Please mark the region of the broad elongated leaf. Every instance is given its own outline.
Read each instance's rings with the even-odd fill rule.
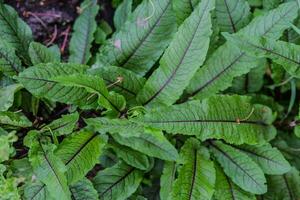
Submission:
[[[200,1],[201,0],[173,0],[173,9],[176,15],[178,25],[179,24],[180,24],[192,13],[194,9]]]
[[[254,195],[246,192],[241,189],[234,183],[233,183],[231,179],[227,177],[223,171],[223,169],[217,164],[215,164],[216,174],[216,181],[214,197],[215,200],[254,200],[256,199]]]
[[[151,68],[167,46],[175,31],[176,27],[175,17],[174,16],[171,7],[171,0],[152,0],[152,3],[146,0],[144,0],[141,5],[138,6],[128,21],[124,25],[120,31],[113,35],[113,36],[109,43],[102,48],[96,64],[101,65],[101,63],[111,63],[109,64],[127,68],[139,74],[144,75]]]
[[[244,145],[236,148],[245,153],[250,157],[260,166],[264,173],[268,174],[272,174],[274,175],[287,173],[291,169],[290,165],[285,159],[281,153],[277,148],[273,148],[270,144],[265,144],[267,145],[260,146],[256,146]]]
[[[160,180],[160,196],[161,200],[167,200],[171,197],[171,193],[174,181],[175,181],[176,169],[176,164],[175,162],[165,161],[163,171]]]
[[[77,112],[72,114],[66,115],[64,115],[60,118],[56,120],[55,120],[48,125],[44,126],[40,131],[49,135],[53,135],[58,136],[63,135],[67,135],[73,132],[74,129],[79,118],[79,114]]]
[[[98,12],[99,8],[99,7],[96,0],[85,0],[81,5],[81,12],[80,16],[76,19],[74,26],[74,31],[72,35],[72,37],[70,41],[70,53],[69,62],[77,63],[82,64],[86,64],[90,58],[91,56],[90,52],[91,44],[94,38],[94,34],[96,30],[97,26],[95,18]]]
[[[14,85],[5,86],[7,87],[0,88],[0,111],[6,111],[13,105],[14,101],[14,97],[15,93],[19,91],[19,90],[23,88],[22,85],[18,84],[12,84]]]
[[[22,66],[21,61],[16,55],[15,53],[15,49],[8,43],[5,40],[0,38],[0,71],[4,73],[5,75],[10,76],[16,75],[18,73],[24,69]]]
[[[145,82],[144,78],[130,71],[123,68],[112,66],[108,66],[110,67],[104,67],[92,69],[88,71],[88,73],[99,76],[104,80],[107,85],[109,85],[112,90],[117,92],[125,96],[127,100],[130,100],[135,98],[138,93],[142,88]]]
[[[118,7],[115,12],[114,19],[113,18],[115,28],[118,30],[122,29],[121,28],[129,18],[130,14],[131,16],[132,6],[132,0],[124,0]]]
[[[19,82],[23,84],[26,89],[34,95],[38,97],[43,97],[51,100],[69,104],[74,104],[78,105],[82,107],[95,107],[97,95],[91,97],[92,94],[82,87],[70,86],[66,86],[55,81],[54,78],[57,78],[59,76],[75,74],[83,74],[86,70],[86,66],[74,64],[58,64],[51,63],[47,64],[42,64],[37,66],[31,67],[20,73],[17,78]]]
[[[91,170],[94,165],[100,161],[98,159],[104,146],[106,143],[106,139],[97,135],[99,134],[83,131],[82,132],[76,133],[65,139],[63,141],[58,147],[59,148],[55,151],[55,155],[59,157],[65,163],[67,170],[66,174],[67,178],[69,184],[75,183],[79,180],[84,177],[89,170]]]
[[[35,65],[42,63],[51,63],[60,62],[60,54],[57,54],[56,51],[53,50],[39,43],[35,42],[31,42],[29,48],[29,55],[31,59],[31,62]]]
[[[26,184],[24,190],[24,194],[23,198],[26,200],[54,200],[51,196],[49,192],[47,191],[46,187],[43,183],[39,182],[35,183],[30,183]]]
[[[272,59],[276,63],[282,65],[288,73],[298,78],[300,77],[300,58],[297,56],[300,52],[300,46],[294,44],[281,41],[276,41],[272,39],[269,39],[261,37],[234,36],[226,35],[226,38],[235,45],[236,45],[248,54],[253,55],[257,57],[263,57]]]
[[[18,55],[19,55],[28,63],[30,63],[30,60],[28,56],[28,49],[29,45],[32,40],[32,34],[31,30],[27,24],[20,18],[19,17],[16,11],[11,7],[0,2],[0,36],[1,40],[5,40],[6,41],[16,49]]]
[[[97,192],[93,186],[93,185],[90,180],[86,179],[88,178],[83,178],[83,179],[74,184],[70,186],[70,190],[73,200],[98,200],[98,196]]]
[[[2,127],[17,128],[21,128],[28,127],[32,126],[32,123],[28,120],[26,116],[25,116],[21,113],[17,113],[6,111],[4,112],[0,112],[0,123]]]
[[[250,12],[250,6],[249,6],[247,1],[245,0],[217,0],[216,3],[216,13],[217,23],[220,29],[220,31],[225,32],[235,33],[236,32],[243,27],[249,22],[251,13]]]
[[[175,181],[172,191],[172,199],[177,200],[210,200],[214,192],[214,186],[216,177],[214,168],[213,163],[209,158],[209,154],[207,150],[203,147],[201,147],[199,142],[195,139],[189,139],[182,148],[180,154],[182,161],[182,167],[180,168],[178,177]]]
[[[198,139],[205,140],[210,138],[223,139],[230,143],[241,144],[245,143],[252,144],[264,143],[274,137],[276,133],[275,128],[271,125],[272,117],[271,111],[268,107],[260,105],[251,105],[251,98],[243,96],[222,96],[220,95],[211,97],[202,101],[193,101],[179,105],[155,109],[149,112],[139,120],[146,125],[156,128],[161,129],[174,134],[196,135]]]
[[[106,168],[105,170],[99,172],[95,178],[93,179],[93,183],[98,193],[101,200],[108,200],[112,199],[117,200],[124,200],[136,191],[139,185],[142,180],[143,172],[139,170],[129,166],[122,162],[117,164],[110,168]]]
[[[177,159],[178,155],[177,151],[173,145],[164,137],[163,133],[159,131],[149,130],[144,132],[138,136],[133,136],[129,137],[125,135],[124,137],[122,134],[112,134],[113,138],[119,143],[126,146],[131,147],[131,148],[150,156],[153,157],[159,158],[163,160],[174,161]]]
[[[262,194],[267,191],[266,180],[262,171],[258,165],[247,156],[247,154],[242,153],[232,147],[226,145],[221,142],[210,142],[211,147],[214,155],[222,167],[226,175],[231,178],[232,181],[244,190],[256,194]]]
[[[212,32],[211,29],[211,18],[210,13],[214,8],[214,0],[203,0],[198,6],[192,14],[180,27],[174,38],[164,54],[160,61],[160,67],[150,76],[141,92],[138,94],[137,99],[142,105],[150,105],[162,104],[171,105],[178,99],[198,68],[203,64],[208,50],[210,40],[209,39]]]
[[[190,83],[187,89],[187,93],[191,96],[201,99],[206,98],[218,92],[226,89],[231,86],[233,78],[248,73],[250,69],[256,67],[258,63],[256,58],[249,57],[243,52],[227,42],[216,50],[206,62],[204,66],[197,71]],[[290,27],[290,23],[297,17],[298,7],[296,2],[290,2],[281,5],[277,8],[268,12],[261,16],[256,17],[250,24],[238,32],[238,34],[246,34],[250,36],[263,36],[270,37],[275,39],[279,38],[284,30]]]

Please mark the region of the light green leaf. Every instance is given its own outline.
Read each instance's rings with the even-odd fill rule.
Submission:
[[[21,113],[18,113],[6,111],[7,112],[0,112],[0,124],[5,127],[12,128],[20,128],[31,127],[32,125],[32,123],[28,120],[26,116]]]
[[[24,87],[20,84],[12,84],[14,85],[5,86],[7,87],[0,88],[0,111],[6,111],[13,105],[14,101],[14,97],[15,93],[22,89]]]
[[[39,43],[35,42],[31,42],[29,48],[29,55],[31,59],[31,62],[35,65],[42,63],[49,63],[54,62],[52,63],[58,62],[56,63],[60,62],[60,54],[54,53],[56,52]]]
[[[0,24],[1,22],[0,31],[0,36],[1,40],[5,40],[6,41],[13,46],[16,50],[18,55],[22,57],[27,63],[30,63],[30,60],[28,56],[28,51],[29,45],[32,40],[32,33],[30,27],[20,18],[19,17],[17,12],[11,7],[2,3],[0,3]]]
[[[114,25],[118,32],[121,28],[129,18],[130,14],[131,16],[132,8],[132,0],[124,0],[118,7],[115,12],[113,20],[114,21]]]
[[[263,172],[267,174],[278,175],[286,173],[290,171],[291,167],[289,163],[285,159],[281,153],[278,149],[273,147],[269,144],[266,144],[262,146],[257,146],[243,145],[239,147],[235,147],[239,150],[244,153],[245,153],[257,163],[263,171]]]
[[[175,31],[176,27],[175,17],[171,8],[171,0],[152,0],[152,3],[146,0],[145,0],[136,8],[128,21],[127,21],[119,32],[115,33],[110,41],[100,49],[100,53],[98,56],[98,61],[95,65],[113,65],[126,68],[139,74],[143,75],[150,70],[150,69],[161,55],[167,46]]]
[[[174,38],[162,57],[160,61],[160,66],[150,77],[147,81],[144,87],[138,95],[137,99],[141,104],[154,106],[162,104],[169,105],[173,104],[180,96],[194,74],[203,63],[206,57],[212,32],[211,29],[211,17],[210,13],[214,8],[214,0],[202,0],[190,17],[180,26],[178,31],[175,35]]]
[[[176,162],[164,161],[164,166],[162,174],[160,180],[160,196],[161,200],[167,200],[171,197],[171,193],[174,181],[175,181],[176,169]]]
[[[245,143],[250,144],[262,144],[271,139],[276,135],[276,129],[271,125],[272,119],[272,112],[268,107],[256,104],[255,105],[251,104],[251,98],[244,96],[237,96],[217,95],[201,101],[193,101],[178,105],[154,109],[138,120],[139,121],[148,126],[160,129],[175,134],[196,135],[197,138],[204,140],[213,138],[218,139],[224,139],[227,143],[241,144]]]
[[[96,133],[87,132],[83,131],[81,132],[72,134],[72,135],[64,139],[60,144],[54,154],[61,159],[65,164],[67,169],[66,173],[67,179],[69,184],[75,183],[85,176],[87,172],[93,168],[95,164],[99,162],[99,158],[102,152],[102,150],[106,143],[106,139],[100,136]]]
[[[91,98],[92,93],[88,92],[85,88],[81,87],[73,86],[66,86],[53,80],[59,76],[75,74],[79,75],[85,73],[87,67],[83,65],[62,63],[60,64],[49,63],[47,64],[42,64],[37,66],[31,67],[23,71],[17,78],[18,81],[23,84],[26,89],[34,95],[40,98],[46,98],[53,101],[56,101],[68,104],[73,104],[78,105],[84,108],[88,108],[95,107],[97,102],[97,96],[92,96]]]
[[[81,8],[81,13],[77,19],[76,20],[73,28],[74,30],[72,37],[70,41],[70,53],[69,62],[77,63],[82,64],[86,64],[90,58],[91,56],[90,50],[91,48],[91,44],[94,39],[94,34],[96,30],[97,26],[97,24],[95,18],[98,12],[99,8],[99,7],[96,0],[85,0],[81,5],[80,10]]]
[[[236,184],[232,182],[230,178],[227,177],[223,171],[223,170],[219,165],[215,163],[216,175],[216,181],[214,197],[215,200],[254,200],[256,199],[254,195],[246,192],[239,188]]]
[[[200,146],[200,142],[195,139],[188,139],[185,143],[181,150],[180,154],[182,167],[179,169],[179,173],[178,177],[175,181],[173,186],[172,195],[172,200],[210,200],[214,192],[215,178],[216,180],[215,170],[212,162],[209,158],[209,153],[206,148]]]
[[[88,178],[83,178],[83,179],[74,184],[70,186],[70,191],[72,195],[73,199],[74,200],[98,200],[98,196],[97,192],[94,187],[90,180],[86,179]]]
[[[24,69],[24,68],[22,65],[21,60],[17,57],[15,53],[15,49],[8,43],[4,40],[0,38],[0,72],[3,72],[5,75],[10,76],[11,76],[15,75]],[[0,29],[0,35],[1,33],[1,27]],[[0,21],[1,23],[1,19],[0,17]]]
[[[129,166],[122,162],[117,164],[110,168],[107,168],[102,171],[101,170],[93,180],[94,186],[98,192],[99,196],[101,200],[124,200],[133,194],[137,189],[141,182],[143,177],[143,173],[139,170]]]
[[[232,181],[244,190],[251,193],[256,194],[262,194],[267,192],[266,180],[264,176],[263,172],[257,164],[249,157],[245,154],[239,151],[228,145],[226,145],[221,142],[210,142],[210,146],[212,149],[214,155],[222,167],[226,175],[231,178]]]
[[[4,161],[8,160],[10,156],[12,156],[15,152],[15,150],[12,144],[18,140],[18,138],[15,134],[17,133],[14,131],[7,133],[4,129],[0,128],[0,163],[2,163]]]
[[[258,63],[256,58],[249,57],[242,51],[227,42],[218,48],[209,58],[204,66],[197,71],[190,83],[187,89],[188,96],[194,96],[199,99],[203,99],[222,91],[230,87],[234,77],[240,76],[249,72],[251,69],[256,67]],[[280,37],[285,29],[290,28],[290,23],[297,17],[298,9],[296,2],[288,2],[290,3],[285,3],[261,16],[254,18],[250,24],[238,32],[238,34],[246,34],[250,36],[264,36],[276,39]]]
[[[129,137],[125,135],[121,134],[112,134],[113,138],[119,143],[126,146],[130,147],[151,157],[153,157],[158,158],[163,160],[174,161],[178,158],[178,154],[176,149],[175,148],[165,137],[162,132],[158,131],[151,130],[147,130],[138,136],[133,136]]]
[[[219,27],[221,32],[226,32],[235,33],[246,25],[247,25],[250,20],[251,15],[250,8],[247,1],[245,0],[217,0],[216,3],[216,15],[217,23]]]
[[[178,25],[179,24],[181,24],[186,18],[190,16],[190,15],[193,11],[197,5],[201,0],[173,0],[173,9],[176,15]]]

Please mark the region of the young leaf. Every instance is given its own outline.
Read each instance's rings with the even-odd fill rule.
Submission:
[[[236,45],[248,54],[258,57],[270,58],[276,63],[282,65],[289,74],[298,78],[300,77],[300,58],[297,56],[300,52],[300,46],[282,41],[276,41],[272,39],[269,39],[261,37],[236,36],[235,36],[226,35],[226,39]]]
[[[230,146],[226,145],[221,142],[209,142],[212,149],[213,153],[217,160],[223,168],[226,175],[231,178],[232,181],[244,190],[256,194],[262,194],[267,191],[266,180],[262,171],[258,165],[249,157],[245,154],[237,150]]]
[[[239,147],[235,147],[240,151],[245,153],[257,163],[263,171],[263,172],[267,174],[278,175],[286,173],[290,171],[291,167],[289,163],[285,159],[281,153],[277,148],[273,148],[270,144],[266,144],[262,146],[257,146],[243,145]]]
[[[17,78],[18,81],[23,84],[26,89],[34,95],[41,98],[41,97],[46,98],[50,100],[69,104],[73,104],[78,105],[82,107],[96,107],[97,96],[91,97],[92,93],[88,92],[85,88],[73,86],[67,86],[60,84],[53,79],[59,76],[75,74],[82,74],[86,71],[87,67],[83,65],[71,64],[64,64],[66,63],[59,64],[49,63],[47,64],[42,64],[37,66],[31,67],[23,71]]]
[[[250,6],[249,6],[247,1],[245,0],[217,0],[216,3],[216,15],[217,23],[219,27],[221,32],[225,32],[234,33],[238,31],[238,30],[242,28],[249,22],[251,14],[250,11]]]
[[[137,100],[144,105],[153,105],[160,104],[171,105],[178,99],[198,68],[203,64],[208,50],[210,40],[209,39],[212,32],[211,29],[211,17],[210,13],[214,8],[214,0],[203,0],[197,7],[190,17],[180,26],[178,31],[175,35],[174,38],[162,57],[160,61],[160,66],[150,77],[147,81],[144,87],[138,95]]]
[[[190,15],[196,7],[200,0],[173,0],[173,9],[176,15],[178,25],[179,24],[181,24],[186,18],[190,16]]]
[[[113,18],[115,29],[116,27],[117,31],[121,29],[121,28],[129,18],[130,14],[131,16],[132,6],[132,0],[124,0],[118,7],[115,12],[114,18]]]
[[[20,18],[19,17],[17,12],[11,7],[0,2],[0,37],[1,39],[6,41],[13,46],[16,50],[18,55],[22,57],[26,62],[26,63],[30,63],[30,60],[28,56],[28,49],[29,45],[32,40],[32,34],[31,30],[27,24]]]
[[[144,132],[139,136],[133,136],[129,137],[125,135],[124,137],[122,134],[112,134],[113,138],[119,143],[126,146],[130,147],[149,156],[159,158],[163,160],[171,161],[175,161],[177,159],[178,155],[177,151],[173,145],[166,139],[162,132],[159,131],[149,130]]]
[[[76,19],[74,26],[74,31],[72,37],[70,41],[70,53],[69,62],[82,64],[86,64],[90,58],[91,56],[90,52],[91,44],[94,38],[94,34],[96,30],[97,26],[95,18],[98,12],[99,8],[99,7],[96,0],[85,0],[81,5],[80,10],[81,8],[81,12],[80,16]]]
[[[88,171],[91,170],[94,165],[99,162],[99,157],[103,148],[106,143],[106,139],[100,136],[96,133],[87,132],[83,130],[82,132],[76,133],[65,139],[63,141],[58,147],[56,151],[55,150],[55,155],[61,159],[65,164],[67,169],[66,173],[67,179],[69,184],[75,183],[85,176]]]
[[[56,63],[60,62],[60,54],[54,53],[56,52],[39,43],[35,42],[31,42],[29,48],[29,55],[31,59],[31,62],[35,65],[43,63]]]
[[[79,115],[76,111],[75,113],[67,115],[64,115],[60,118],[43,127],[40,131],[49,135],[53,135],[52,134],[56,136],[67,135],[73,132],[74,129],[79,118]]]
[[[197,71],[190,83],[187,89],[188,96],[194,96],[199,99],[203,99],[215,94],[216,93],[224,90],[231,86],[233,78],[244,74],[248,73],[251,68],[255,68],[257,65],[257,59],[249,57],[242,51],[236,48],[232,44],[226,43],[219,47],[209,58],[204,66]],[[246,34],[250,36],[263,36],[270,37],[275,39],[279,38],[284,30],[291,26],[288,22],[292,22],[297,17],[298,7],[296,2],[288,2],[290,3],[285,3],[261,16],[256,17],[250,24],[238,32],[239,35]]]
[[[164,161],[164,166],[162,174],[160,180],[160,199],[163,200],[168,200],[171,195],[170,195],[172,190],[173,184],[175,180],[176,170],[176,162]]]
[[[254,200],[256,199],[254,195],[246,192],[239,188],[236,184],[232,182],[230,178],[227,177],[223,171],[223,170],[219,165],[215,163],[216,175],[216,181],[214,197],[215,200]]]
[[[13,105],[14,101],[14,97],[16,92],[17,92],[23,88],[21,84],[12,84],[14,85],[5,86],[7,87],[0,88],[0,111],[6,111]]]
[[[0,38],[0,72],[4,72],[3,73],[8,76],[12,76],[17,74],[25,68],[22,66],[21,60],[17,57],[15,53],[15,49],[8,43]],[[1,29],[0,31],[1,33]]]
[[[151,68],[167,46],[175,31],[176,27],[175,17],[174,16],[171,7],[171,0],[152,0],[152,3],[145,0],[135,10],[128,21],[124,25],[120,31],[113,35],[112,39],[108,43],[108,44],[101,48],[96,65],[107,64],[124,67],[141,75],[144,75]]]
[[[261,144],[273,138],[276,134],[275,128],[271,125],[272,117],[272,112],[268,107],[256,104],[254,105],[251,104],[251,98],[244,96],[222,96],[221,95],[211,97],[202,101],[193,101],[179,105],[177,105],[155,109],[149,112],[138,120],[148,126],[164,130],[170,133],[176,134],[178,133],[188,135],[196,135],[199,139],[204,140],[212,138],[219,139],[224,139],[227,143],[241,144],[245,143],[250,144]]]
[[[72,197],[72,199],[77,200],[98,200],[98,196],[97,192],[94,187],[90,180],[86,179],[88,178],[83,178],[83,179],[74,184],[70,186],[70,190]]]
[[[28,120],[26,116],[21,113],[16,113],[7,111],[5,112],[0,112],[0,125],[5,127],[12,128],[20,128],[31,127],[32,125],[32,123]]]
[[[178,177],[175,181],[173,187],[171,195],[173,200],[210,200],[214,192],[214,186],[216,177],[214,168],[213,163],[209,158],[209,153],[206,148],[200,146],[200,142],[195,139],[188,139],[185,143],[181,150],[180,155],[182,161],[182,167],[180,168]]]
[[[118,200],[122,200],[127,198],[133,194],[136,191],[142,180],[143,172],[139,170],[129,166],[122,162],[117,164],[110,168],[107,168],[102,171],[101,170],[93,180],[94,186],[98,192],[100,199],[107,200],[111,199]]]

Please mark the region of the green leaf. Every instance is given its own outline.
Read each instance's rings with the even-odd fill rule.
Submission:
[[[86,179],[88,178],[83,178],[83,179],[74,184],[70,186],[70,190],[72,197],[73,200],[98,200],[98,196],[97,192],[94,187],[90,180]]]
[[[175,148],[165,137],[162,132],[153,130],[147,130],[138,136],[129,136],[121,134],[112,134],[113,138],[119,143],[126,146],[130,147],[151,157],[153,157],[158,158],[163,160],[174,161],[178,158],[178,154],[176,149]]]
[[[112,92],[110,94],[104,82],[100,77],[91,75],[83,74],[72,74],[74,75],[59,76],[54,78],[53,80],[64,85],[65,86],[70,87],[85,88],[87,92],[91,93],[93,94],[88,97],[88,99],[94,97],[94,96],[98,96],[98,104],[109,110],[112,110],[112,114],[113,113],[117,115],[121,113],[125,108],[126,104],[125,98],[119,94]]]
[[[246,25],[247,25],[250,20],[251,15],[250,8],[247,1],[245,0],[219,0],[217,1],[216,2],[216,15],[217,23],[219,27],[221,32],[224,32],[235,33]]]
[[[119,144],[115,142],[111,142],[109,146],[112,150],[116,153],[117,157],[121,158],[125,163],[129,165],[142,170],[146,170],[150,168],[150,162],[149,158],[145,155],[126,146],[122,145]]]
[[[255,196],[251,194],[246,192],[241,189],[235,184],[231,181],[231,179],[227,177],[223,171],[223,169],[217,164],[215,164],[216,174],[216,181],[214,197],[215,200],[254,200],[256,199]]]
[[[175,31],[176,27],[175,17],[174,16],[171,7],[171,0],[152,0],[153,4],[148,1],[143,1],[135,10],[128,21],[124,25],[120,31],[114,34],[111,40],[104,46],[100,49],[100,53],[98,56],[98,61],[95,65],[113,65],[126,68],[143,76],[154,64],[161,55],[167,46]]]
[[[131,16],[132,8],[132,0],[124,0],[118,7],[115,12],[114,18],[113,18],[115,29],[116,27],[117,31],[121,29],[121,28],[129,18],[130,14]]]
[[[20,128],[31,127],[32,125],[32,123],[28,120],[26,116],[21,113],[18,113],[6,111],[7,112],[0,112],[0,124],[5,127],[12,128]]]
[[[76,111],[75,113],[66,115],[64,115],[60,118],[56,120],[55,120],[49,124],[44,126],[40,131],[47,134],[48,135],[54,135],[56,136],[67,135],[73,132],[74,129],[79,118],[79,115]]]
[[[102,171],[101,170],[93,180],[94,186],[98,192],[99,196],[101,200],[111,200],[109,199],[118,200],[123,200],[127,198],[133,194],[137,189],[141,182],[143,177],[143,172],[139,170],[129,166],[122,162],[117,164],[110,168],[107,168]]]
[[[203,63],[206,57],[212,32],[211,29],[211,17],[210,13],[214,8],[214,1],[210,0],[203,0],[188,19],[180,26],[178,31],[175,35],[174,38],[162,57],[160,61],[160,66],[150,77],[147,81],[144,87],[138,95],[137,100],[144,105],[155,105],[160,104],[171,105],[178,99],[194,74]]]
[[[175,180],[176,170],[176,164],[175,162],[165,161],[163,171],[160,180],[160,196],[161,200],[168,200],[170,196],[172,190],[173,184]]]
[[[10,76],[16,75],[18,73],[24,69],[22,66],[21,60],[17,57],[15,53],[15,49],[8,43],[4,40],[0,38],[0,71],[4,73],[5,75]],[[1,27],[0,29],[0,35],[1,33]],[[0,21],[1,23],[1,18]]]
[[[173,9],[176,15],[178,25],[179,24],[181,24],[186,18],[190,16],[194,9],[200,1],[201,0],[173,0]]]
[[[14,85],[5,86],[7,87],[0,88],[0,111],[6,111],[12,106],[14,102],[14,98],[15,94],[16,93],[24,87],[20,84],[12,84]]]
[[[268,180],[269,185],[268,189],[268,193],[263,196],[268,200],[275,199],[292,200],[296,200],[300,198],[300,178],[299,171],[295,168],[293,167],[291,171],[283,175],[279,176],[270,176]]]
[[[49,63],[47,64],[43,64],[29,68],[20,73],[17,79],[29,92],[36,96],[40,98],[46,98],[53,101],[56,101],[68,104],[74,104],[83,107],[91,108],[96,106],[97,96],[91,97],[92,93],[88,92],[85,88],[74,86],[66,86],[53,80],[59,76],[75,74],[79,75],[85,73],[87,67],[83,65],[71,64],[64,64],[66,63],[59,64]]]
[[[24,192],[24,196],[23,196],[25,200],[55,200],[50,196],[50,192],[48,192],[44,184],[40,182],[36,182],[34,183],[28,183],[25,185]]]
[[[266,180],[264,176],[263,172],[257,164],[249,157],[245,154],[239,151],[228,145],[226,145],[221,142],[210,142],[210,146],[212,150],[215,157],[222,167],[226,175],[231,178],[232,181],[244,190],[256,194],[262,194],[267,191]]]
[[[49,63],[54,62],[52,63],[58,62],[56,63],[60,62],[60,54],[58,54],[54,51],[39,43],[35,42],[31,42],[29,48],[29,55],[31,59],[31,62],[35,65],[42,63]]]
[[[102,152],[103,147],[106,143],[106,139],[100,136],[96,133],[87,132],[82,130],[81,132],[72,134],[72,135],[64,139],[60,144],[54,154],[61,159],[65,164],[67,169],[66,173],[67,179],[69,184],[75,183],[85,176],[87,172],[93,168],[95,164],[99,162],[99,158]]]
[[[61,159],[56,156],[53,152],[54,148],[52,144],[44,145],[38,138],[38,141],[32,141],[29,154],[29,159],[33,168],[34,173],[37,178],[46,185],[46,187],[50,194],[54,198],[58,198],[63,200],[67,200],[71,199],[70,197],[70,193],[69,189],[67,185],[67,181],[66,177],[64,173],[66,172],[66,168]]]
[[[16,133],[17,132],[13,131],[9,133],[8,133],[4,130],[1,127],[0,129],[0,163],[2,163],[4,161],[8,160],[10,156],[14,155],[15,151],[14,146],[13,148],[13,143],[17,141],[18,139],[19,138],[15,135]]]
[[[241,144],[245,143],[250,144],[262,144],[271,139],[276,135],[276,129],[271,125],[272,119],[272,112],[268,107],[256,104],[251,104],[251,98],[244,96],[237,96],[217,95],[201,101],[193,101],[178,105],[154,109],[138,120],[139,121],[148,126],[164,130],[170,133],[176,134],[195,135],[199,139],[204,140],[213,138],[218,139],[224,139],[227,143]]]
[[[282,65],[289,74],[298,78],[300,77],[300,58],[297,56],[300,52],[300,46],[290,43],[282,41],[275,41],[274,39],[270,39],[262,37],[235,36],[226,35],[226,39],[236,45],[248,54],[261,58],[268,58],[272,59],[276,63]]]
[[[262,146],[257,146],[243,145],[239,147],[235,147],[239,150],[244,153],[245,153],[257,163],[263,171],[263,172],[267,174],[278,175],[286,173],[290,171],[291,167],[289,163],[285,159],[281,153],[278,149],[273,147],[269,144],[266,144]]]
[[[0,31],[0,37],[1,39],[6,41],[13,46],[16,50],[18,55],[22,57],[27,63],[30,63],[30,60],[28,56],[28,51],[29,45],[32,40],[32,34],[31,30],[27,24],[20,18],[19,17],[17,12],[11,7],[2,3],[0,3],[0,24],[1,22]]]
[[[123,95],[128,100],[135,99],[137,94],[141,90],[144,85],[146,79],[132,72],[123,68],[112,66],[108,66],[110,67],[104,67],[92,69],[88,71],[88,73],[99,76],[104,80],[107,85],[109,85],[112,90],[117,92]]]
[[[73,27],[74,31],[72,35],[72,37],[70,41],[70,53],[69,62],[77,63],[82,64],[86,64],[89,60],[91,56],[90,50],[92,45],[91,44],[94,39],[94,34],[96,30],[97,26],[96,20],[95,19],[99,9],[99,7],[96,0],[85,0],[81,5],[81,11],[82,11],[78,18],[76,20]]]
[[[257,58],[248,57],[245,53],[227,42],[215,51],[206,62],[204,66],[197,71],[190,83],[187,89],[188,96],[194,96],[199,99],[203,99],[222,91],[230,87],[234,77],[240,76],[247,73],[259,63]],[[250,24],[238,32],[239,35],[246,34],[250,36],[264,36],[276,39],[280,37],[285,29],[290,28],[290,23],[297,17],[298,9],[296,2],[288,2],[290,3],[285,3],[261,16],[256,17]]]
[[[171,199],[178,200],[210,200],[214,192],[215,178],[216,180],[215,170],[212,162],[209,158],[209,153],[206,148],[200,146],[200,142],[195,139],[188,139],[185,143],[181,150],[180,155],[182,165],[179,171],[178,177],[175,181],[173,186],[172,195]]]

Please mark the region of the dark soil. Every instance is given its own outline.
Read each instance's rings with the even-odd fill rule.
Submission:
[[[40,42],[48,46],[55,44],[59,46],[64,56],[66,56],[68,53],[67,49],[72,30],[72,26],[78,15],[78,10],[80,3],[84,0],[4,0],[4,3],[10,5],[16,9],[19,14],[27,24],[31,27],[34,37],[35,41]],[[101,10],[99,15],[97,18],[98,20],[103,19],[107,21],[112,25],[113,10],[111,6],[110,0],[98,0],[100,7],[101,5]]]

